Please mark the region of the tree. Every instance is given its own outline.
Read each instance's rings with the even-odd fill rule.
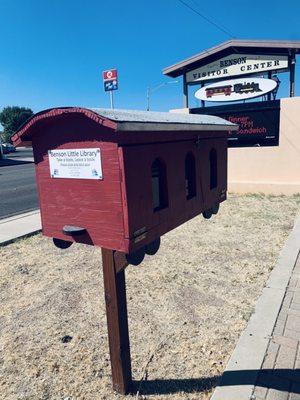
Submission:
[[[6,106],[0,113],[0,122],[3,127],[3,137],[6,142],[11,142],[11,137],[24,122],[33,115],[33,111],[29,108],[14,106]]]

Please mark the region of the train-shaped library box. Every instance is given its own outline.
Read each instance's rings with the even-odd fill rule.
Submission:
[[[74,242],[100,246],[102,250],[105,296],[106,301],[113,383],[115,389],[123,393],[128,392],[131,382],[131,375],[126,303],[124,268],[129,264],[139,265],[146,254],[153,255],[159,248],[161,236],[201,213],[207,219],[218,212],[219,204],[226,199],[227,183],[227,142],[228,132],[238,129],[236,125],[214,116],[120,110],[94,109],[68,107],[49,109],[36,114],[20,128],[13,137],[14,145],[32,145],[33,149],[43,234],[52,238],[57,247],[67,248]]]

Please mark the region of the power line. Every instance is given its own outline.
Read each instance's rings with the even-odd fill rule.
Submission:
[[[225,26],[216,19],[214,19],[210,16],[212,15],[206,15],[206,17],[216,24],[221,28],[227,32],[228,32],[228,35],[231,35],[231,38],[236,39],[236,36]],[[191,0],[197,8],[201,7],[201,6],[198,1],[194,0]]]
[[[209,18],[204,15],[184,1],[182,0],[177,0],[186,7],[188,8],[199,16],[206,21],[224,33],[232,39],[236,38],[227,30],[228,29],[223,28],[215,22],[213,21]]]

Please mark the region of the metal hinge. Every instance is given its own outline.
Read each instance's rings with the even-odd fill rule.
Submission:
[[[198,136],[196,142],[195,143],[198,149],[201,147],[201,141],[200,136]]]

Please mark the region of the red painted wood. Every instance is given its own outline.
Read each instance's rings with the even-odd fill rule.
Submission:
[[[44,125],[49,123],[50,120],[56,124],[56,121],[71,115],[86,117],[92,121],[103,126],[111,129],[115,129],[116,125],[114,122],[102,117],[96,113],[91,110],[78,107],[67,107],[65,108],[57,108],[46,110],[36,114],[31,118],[22,126],[19,129],[12,137],[13,142],[17,145],[20,145],[26,143],[30,143],[33,136],[37,134],[40,135],[44,133],[42,129]]]
[[[221,194],[221,190],[225,190],[225,195],[221,199],[222,202],[226,199],[227,183],[227,138],[219,139],[203,140],[202,145],[200,148],[200,157],[199,157],[202,174],[201,174],[205,190],[203,190],[204,198],[204,210],[209,209],[211,206]],[[218,183],[217,188],[210,190],[210,179],[209,158],[209,154],[211,149],[216,149],[217,153],[218,162],[217,169],[218,175],[217,179]]]
[[[226,198],[227,178],[227,147],[226,132],[197,132],[193,131],[175,132],[116,132],[116,124],[90,111],[77,109],[58,109],[37,115],[15,135],[17,140],[32,140],[33,145],[42,220],[43,233],[48,236],[90,244],[127,253],[135,250],[192,218]],[[55,179],[50,177],[48,150],[59,149],[90,148],[100,148],[102,161],[103,180]],[[166,164],[169,204],[167,208],[153,213],[152,196],[151,165],[155,158],[160,158]],[[187,200],[185,190],[185,158],[188,151],[194,154],[196,165],[196,197]],[[218,154],[218,187],[210,191],[209,151],[214,147]],[[86,228],[87,234],[72,239],[63,233],[62,228],[66,225],[74,225]],[[145,237],[138,242],[134,234],[141,229],[146,232]]]
[[[196,141],[190,141],[139,146],[122,146],[122,158],[124,174],[124,180],[122,188],[126,191],[125,201],[126,207],[125,224],[128,228],[127,236],[130,240],[130,250],[132,251],[162,235],[220,202],[226,199],[220,195],[227,189],[227,145],[226,139],[202,139],[197,146]],[[151,165],[155,158],[163,160],[167,167],[167,175],[169,204],[168,208],[154,212],[152,204]],[[194,155],[196,164],[196,196],[190,200],[186,199],[185,182],[185,157],[190,152]],[[218,156],[218,185],[214,190],[210,189],[209,153],[212,148],[216,149]],[[135,232],[144,228],[147,233],[143,241],[135,243],[133,239]]]
[[[87,243],[123,251],[126,247],[124,237],[123,210],[120,181],[120,171],[117,144],[99,141],[99,125],[92,121],[76,116],[62,118],[54,124],[50,123],[44,127],[44,133],[33,137],[33,144],[35,156],[39,195],[42,219],[43,233],[47,236]],[[49,161],[47,153],[49,149],[88,148],[91,147],[100,148],[102,161],[103,180],[65,179],[55,179],[50,177]],[[63,225],[74,225],[86,228],[88,234],[81,237],[71,238],[62,233]]]

